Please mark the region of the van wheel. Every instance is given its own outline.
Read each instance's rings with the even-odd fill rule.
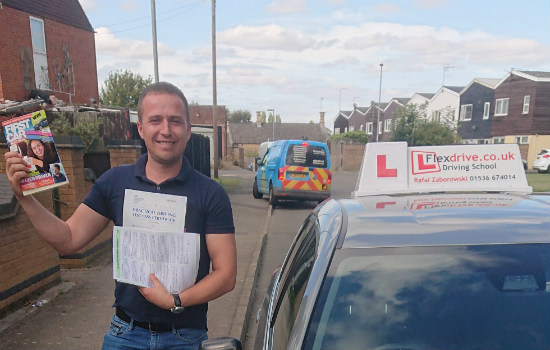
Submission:
[[[272,209],[276,209],[275,208],[277,204],[278,200],[277,196],[274,195],[272,186],[270,184],[269,197],[269,203],[272,207]]]
[[[261,199],[263,197],[263,193],[259,192],[257,184],[257,180],[255,178],[253,188],[253,197],[256,199]]]

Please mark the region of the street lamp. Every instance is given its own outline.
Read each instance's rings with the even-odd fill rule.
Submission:
[[[276,141],[274,139],[274,130],[275,120],[275,116],[274,109],[267,109],[268,112],[272,112],[272,141]]]
[[[346,89],[344,88],[340,88],[339,93],[339,113],[341,110],[341,101],[342,91]]]
[[[376,136],[376,142],[380,141],[379,140],[380,128],[380,118],[381,98],[381,93],[382,79],[382,75],[383,63],[380,63],[380,76],[379,93],[378,110],[377,117]]]

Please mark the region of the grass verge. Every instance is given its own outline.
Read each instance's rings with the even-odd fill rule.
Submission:
[[[533,188],[533,192],[550,192],[550,174],[546,173],[527,173],[526,175],[528,183]]]
[[[221,184],[227,193],[231,193],[231,192],[239,183],[240,179],[236,177],[227,177],[223,178],[214,178],[213,180]]]

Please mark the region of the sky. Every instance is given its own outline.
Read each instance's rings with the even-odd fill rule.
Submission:
[[[339,110],[352,110],[354,102],[360,107],[367,107],[374,101],[388,102],[393,98],[410,98],[415,93],[435,93],[443,86],[466,86],[475,78],[503,78],[512,69],[550,72],[550,0],[385,0],[217,0],[216,5],[216,59],[217,105],[224,105],[230,110],[248,110],[255,122],[256,111],[274,110],[284,122],[319,122],[320,111],[325,111],[325,124],[331,130]],[[155,0],[159,81],[169,81],[183,90],[189,102],[212,106],[213,100],[212,28],[212,2],[208,0]],[[98,78],[100,89],[110,72],[125,70],[154,78],[151,0],[79,0],[95,31]]]

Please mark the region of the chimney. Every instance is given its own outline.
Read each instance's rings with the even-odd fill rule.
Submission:
[[[325,126],[325,112],[320,112],[320,121],[319,123],[320,125],[324,130]]]
[[[260,111],[256,111],[256,119],[257,127],[260,128],[261,128],[262,125]]]

